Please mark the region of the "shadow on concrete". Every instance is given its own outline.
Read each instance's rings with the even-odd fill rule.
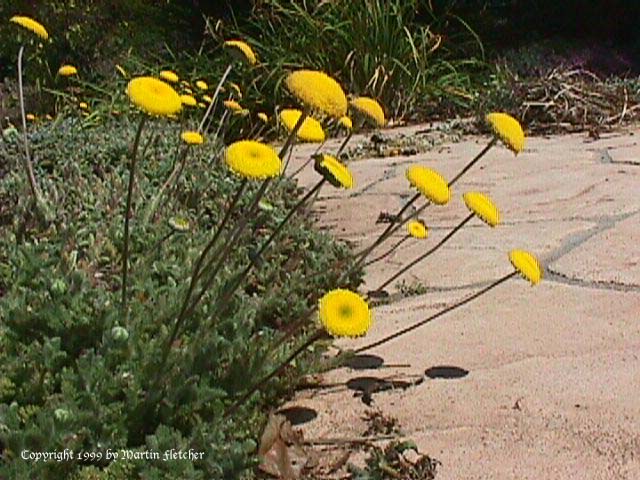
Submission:
[[[442,366],[434,366],[426,369],[425,374],[428,378],[435,379],[457,379],[462,378],[468,375],[469,371],[463,368],[452,366],[440,365]]]

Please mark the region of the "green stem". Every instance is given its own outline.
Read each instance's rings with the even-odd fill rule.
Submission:
[[[309,109],[305,106],[301,115],[287,138],[278,155],[282,161],[283,160],[287,152],[292,145],[295,139],[297,134],[303,123],[309,114]],[[284,170],[282,173],[284,174]]]
[[[498,140],[495,136],[481,152],[480,152],[449,182],[450,188],[454,184],[476,163],[496,144]]]
[[[387,227],[369,247],[356,254],[357,261],[355,268],[359,267],[367,256],[379,245],[383,242],[390,236],[395,225],[403,223],[401,219],[402,216],[407,209],[421,197],[421,193],[416,193],[399,211],[393,218],[392,222]]]
[[[228,300],[232,297],[244,278],[248,275],[251,270],[258,262],[261,256],[271,244],[291,218],[305,203],[312,195],[322,187],[326,180],[323,178],[292,207],[284,219],[280,222],[272,233],[262,245],[258,251],[252,257],[250,262],[240,274],[234,279],[232,284],[225,292],[221,299],[216,302],[216,306],[213,311],[217,312],[220,305],[224,306],[228,305]]]
[[[375,258],[364,264],[365,267],[367,267],[382,260],[387,257],[403,244],[406,241],[412,236],[408,235],[399,240],[399,241],[383,254]]]
[[[337,152],[336,153],[336,158],[340,159],[339,158],[339,157],[346,147],[347,143],[349,142],[353,135],[353,129],[351,129],[340,146]]]
[[[458,231],[476,215],[471,213],[439,242],[439,243],[425,253],[421,255],[402,268],[379,286],[375,291],[381,291],[401,275],[423,260],[436,251]]]
[[[218,227],[216,232],[212,238],[202,251],[196,263],[191,277],[190,284],[175,324],[168,344],[169,348],[177,336],[180,326],[184,320],[188,305],[200,275],[203,262],[210,251],[216,244],[232,215],[247,184],[246,178],[239,186],[223,219]]]
[[[427,323],[440,317],[468,303],[486,293],[492,289],[505,282],[517,274],[519,272],[515,271],[495,281],[488,286],[455,304],[450,306],[435,314],[427,318],[387,336],[382,339],[360,348],[354,351],[355,354],[360,353],[381,345],[401,336],[422,326]]]
[[[124,226],[123,264],[122,269],[122,312],[125,323],[128,315],[127,302],[128,263],[129,257],[129,239],[130,235],[129,228],[129,223],[131,211],[131,207],[137,159],[137,153],[142,131],[146,120],[146,116],[142,116],[140,123],[137,130],[131,152],[131,157],[128,188],[125,213]]]
[[[295,350],[277,367],[255,384],[244,394],[225,410],[224,417],[228,417],[232,414],[256,392],[260,390],[269,380],[278,375],[299,355],[303,352],[316,341],[322,338],[326,334],[324,330],[318,330],[312,335],[301,345]]]
[[[228,254],[235,246],[239,240],[250,219],[254,213],[260,200],[264,194],[269,183],[270,178],[263,181],[260,189],[256,193],[246,215],[244,215],[226,243],[221,252],[217,256],[218,260],[208,277],[207,281],[186,311],[185,317],[189,316],[206,293],[213,283],[224,263]],[[213,263],[213,259],[205,266],[205,270],[209,268]]]
[[[185,147],[180,154],[175,163],[174,168],[169,176],[152,200],[145,214],[143,221],[145,225],[150,222],[158,207],[161,199],[164,194],[176,180],[179,174],[183,169],[187,159],[188,147]]]
[[[19,99],[20,105],[25,155],[23,163],[30,189],[36,204],[37,209],[43,207],[43,200],[37,184],[30,155],[27,131],[26,116],[24,101],[23,79],[22,70],[22,61],[24,50],[24,46],[21,46],[18,55],[18,77]]]
[[[226,69],[217,85],[210,103],[198,127],[198,131],[200,134],[203,130],[205,124],[213,109],[215,103],[223,85],[231,71],[234,64],[229,64]]]

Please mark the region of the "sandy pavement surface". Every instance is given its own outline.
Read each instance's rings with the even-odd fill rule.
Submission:
[[[341,348],[358,348],[451,305],[513,270],[506,254],[512,247],[533,251],[545,266],[545,280],[535,288],[517,276],[480,298],[400,338],[366,352],[364,367],[335,369],[322,377],[327,388],[303,391],[289,404],[317,411],[315,419],[299,425],[306,438],[353,437],[365,430],[364,414],[373,408],[398,419],[403,433],[417,443],[421,451],[441,461],[437,480],[524,479],[640,479],[640,143],[640,126],[592,139],[583,134],[527,139],[526,151],[516,157],[501,145],[495,147],[452,188],[452,201],[444,207],[430,206],[421,216],[431,231],[428,239],[406,241],[394,254],[367,268],[365,291],[373,289],[410,260],[431,247],[468,214],[461,197],[464,192],[474,190],[489,194],[501,211],[503,223],[494,229],[474,218],[441,249],[386,289],[394,301],[375,309],[375,323],[367,338],[337,342]],[[484,136],[446,145],[426,154],[357,160],[351,164],[357,188],[342,192],[326,186],[314,208],[320,226],[359,247],[368,245],[387,225],[376,222],[381,212],[396,213],[412,193],[404,174],[409,165],[423,164],[451,179],[489,140]],[[297,168],[315,147],[298,146],[290,168]],[[298,176],[302,185],[310,186],[319,178],[309,166]],[[372,256],[382,253],[406,234],[404,228]],[[393,379],[392,388],[376,390],[376,379]],[[368,406],[356,389],[363,386],[373,392]],[[415,292],[409,296],[398,294],[401,281]],[[338,139],[327,146],[326,152],[335,151]],[[413,132],[421,126],[401,130]]]

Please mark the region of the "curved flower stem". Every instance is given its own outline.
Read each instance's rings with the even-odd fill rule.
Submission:
[[[401,216],[409,205],[419,198],[420,194],[416,194],[410,201],[395,217],[396,221],[390,224],[387,228],[378,238],[374,243],[375,246],[370,247],[356,254],[356,258],[358,259],[357,266],[360,266],[360,256],[367,257],[375,247],[384,241],[410,220],[423,211],[430,203],[430,201],[405,219],[401,219]],[[453,186],[459,179],[483,157],[497,142],[497,138],[495,136],[483,149],[483,150],[476,155],[452,180],[448,182],[449,187]]]
[[[436,251],[458,231],[476,215],[472,212],[450,232],[432,248],[409,263],[384,282],[376,289],[373,291],[381,291],[387,286],[404,273],[423,260]]]
[[[225,291],[222,297],[216,301],[216,305],[212,312],[218,312],[219,306],[228,306],[228,301],[234,294],[244,278],[248,275],[251,270],[258,262],[263,254],[295,213],[300,209],[315,192],[319,190],[326,181],[323,177],[315,186],[304,195],[288,213],[282,221],[277,226],[270,236],[264,242],[258,251],[252,257],[250,262],[240,274],[234,279],[232,283]]]
[[[215,103],[223,85],[232,70],[233,64],[229,64],[227,67],[215,89],[210,103],[198,127],[198,132],[202,133],[205,124],[213,109]]]
[[[485,147],[485,148],[474,157],[454,178],[449,181],[449,185],[450,187],[454,184],[476,163],[497,143],[498,140],[495,136]]]
[[[383,254],[365,263],[364,266],[365,267],[369,266],[387,257],[403,244],[406,241],[412,236],[408,235],[399,240],[399,241]]]
[[[309,113],[309,107],[304,107],[300,116],[294,127],[291,131],[280,151],[278,155],[282,161],[283,160],[289,148],[293,146],[296,136],[304,121],[308,117]],[[284,174],[284,169],[282,173]]]
[[[379,236],[369,247],[356,254],[355,258],[357,259],[356,266],[355,268],[359,267],[367,256],[379,245],[387,239],[392,233],[393,228],[399,223],[402,223],[401,219],[406,210],[421,197],[421,193],[416,193],[399,211],[394,217],[394,221],[388,225],[386,229]]]
[[[340,146],[337,152],[336,153],[336,158],[340,159],[339,158],[339,157],[342,153],[346,147],[346,146],[351,139],[353,135],[353,129],[351,129]]]
[[[191,315],[197,305],[202,298],[211,287],[224,263],[228,254],[239,240],[250,219],[254,214],[260,200],[264,194],[269,183],[270,179],[266,179],[254,196],[252,203],[247,212],[242,218],[232,233],[227,236],[227,241],[221,251],[217,254],[215,258],[210,260],[204,268],[203,272],[212,266],[214,260],[217,258],[218,260],[208,277],[204,285],[189,307],[185,310],[184,317]]]
[[[313,334],[302,344],[295,350],[277,367],[255,384],[244,394],[239,398],[225,410],[224,415],[225,418],[230,416],[256,392],[260,390],[269,380],[278,375],[299,355],[307,349],[312,344],[326,335],[325,330],[318,330]]]
[[[371,245],[355,255],[355,263],[341,275],[338,281],[338,285],[342,284],[353,272],[363,264],[366,258],[376,247],[382,243],[410,220],[416,217],[426,209],[432,202],[427,202],[410,215],[403,219],[401,217],[411,204],[420,198],[421,194],[416,193],[395,216],[396,221],[390,224],[376,240]],[[293,336],[304,323],[306,319],[307,315],[311,315],[318,309],[316,304],[304,315],[290,326],[279,340],[274,343],[273,350],[281,345]],[[450,187],[455,183],[496,144],[497,138],[494,137],[482,151],[478,154],[448,183]]]
[[[506,275],[495,281],[486,287],[475,293],[455,304],[450,306],[427,318],[396,332],[366,346],[359,348],[353,352],[357,354],[381,345],[401,336],[422,326],[468,303],[484,294],[515,276],[519,272],[515,271]]]
[[[218,227],[216,232],[212,238],[202,251],[196,263],[191,277],[190,284],[172,332],[169,343],[169,348],[175,339],[181,325],[184,320],[188,305],[200,275],[203,262],[210,251],[216,244],[232,215],[247,184],[247,180],[245,178],[238,188],[231,202],[223,219]]]
[[[129,239],[130,235],[129,228],[129,223],[131,212],[131,207],[135,177],[135,172],[137,160],[137,153],[142,131],[146,120],[146,116],[142,116],[140,123],[136,132],[134,141],[131,152],[131,157],[126,205],[124,223],[123,265],[122,266],[122,296],[121,300],[122,308],[122,315],[126,322],[128,316],[127,299],[128,265],[129,255]]]
[[[37,184],[30,155],[26,121],[26,117],[24,101],[23,79],[22,70],[22,60],[25,47],[21,46],[19,50],[17,63],[18,73],[18,80],[19,96],[24,145],[25,155],[23,163],[30,189],[36,204],[36,208],[40,208],[44,207],[43,200]]]

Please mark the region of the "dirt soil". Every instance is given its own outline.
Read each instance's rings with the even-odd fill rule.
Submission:
[[[468,214],[460,195],[471,189],[489,194],[501,211],[503,223],[493,230],[476,218],[466,225],[443,248],[388,287],[393,302],[375,308],[375,323],[367,338],[337,342],[340,348],[358,348],[451,305],[513,270],[506,253],[517,247],[533,251],[545,265],[545,280],[535,288],[519,277],[503,284],[482,297],[398,339],[366,352],[351,367],[334,370],[322,376],[323,388],[302,390],[288,406],[315,412],[297,426],[307,439],[357,437],[367,430],[365,415],[374,410],[398,420],[401,431],[425,453],[440,461],[437,480],[506,479],[603,479],[640,480],[640,144],[640,126],[592,139],[586,134],[527,139],[526,151],[516,157],[502,145],[494,148],[454,186],[452,200],[446,207],[431,206],[421,215],[430,231],[429,239],[407,241],[392,255],[368,268],[363,292],[374,289],[399,268],[435,244]],[[406,167],[418,163],[435,169],[450,179],[489,141],[486,137],[467,138],[463,141],[441,145],[424,154],[355,160],[351,165],[357,188],[347,192],[324,187],[314,209],[320,226],[359,247],[368,245],[387,225],[376,222],[382,213],[394,214],[412,194],[405,176]],[[296,169],[316,147],[299,146],[289,168]],[[317,174],[308,166],[298,177],[308,187],[317,181]],[[384,133],[412,135],[426,126],[413,126]],[[404,229],[373,254],[373,258],[405,235]],[[334,140],[324,150],[335,151],[340,140]],[[402,281],[404,294],[396,293]]]

